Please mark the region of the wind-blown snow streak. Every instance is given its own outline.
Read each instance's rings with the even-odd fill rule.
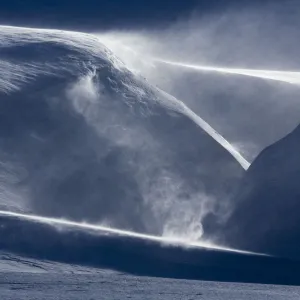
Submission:
[[[249,168],[250,164],[241,154],[238,150],[234,147],[218,132],[199,116],[195,113],[181,101],[174,97],[168,94],[161,90],[159,91],[164,94],[165,94],[165,96],[175,103],[180,104],[180,110],[181,110],[188,116],[200,127],[208,134],[225,149],[240,163],[242,167],[246,170]]]
[[[292,84],[300,85],[300,72],[283,71],[263,70],[244,69],[232,68],[217,67],[209,66],[203,66],[199,65],[176,62],[157,58],[153,58],[153,60],[162,63],[180,67],[188,68],[205,72],[218,72],[218,73],[242,75],[270,80],[280,81]]]
[[[146,58],[151,61],[146,62],[152,66],[153,66],[153,62],[158,62],[170,65],[197,70],[204,72],[216,72],[225,74],[240,75],[253,77],[270,80],[281,81],[287,83],[293,84],[300,85],[300,72],[294,71],[282,71],[270,70],[248,69],[234,68],[220,67],[200,65],[174,61],[168,60],[153,56],[148,56],[136,51],[131,47],[122,43],[119,40],[116,45],[114,39],[118,39],[118,36],[114,37],[115,36],[110,37],[110,35],[99,35],[104,41],[106,45],[112,49],[118,49],[118,46],[120,46],[125,50],[129,52],[134,56],[142,58]]]
[[[173,101],[180,103],[182,109],[185,113],[187,115],[200,127],[224,148],[240,163],[242,167],[246,170],[249,168],[250,164],[238,151],[235,147],[234,147],[219,133],[211,126],[208,123],[195,113],[189,108],[181,101],[170,95],[165,93],[166,92],[160,91],[166,94],[169,98],[173,98]]]
[[[185,247],[197,247],[215,250],[227,251],[231,252],[248,254],[265,255],[265,254],[256,253],[244,251],[242,250],[232,249],[220,246],[214,245],[208,242],[192,242],[185,240],[173,238],[163,237],[145,234],[124,230],[109,227],[100,225],[70,221],[70,220],[46,217],[36,215],[26,214],[13,212],[0,210],[0,215],[3,216],[11,217],[41,223],[52,225],[60,225],[64,226],[90,230],[97,231],[110,234],[129,237],[136,238],[158,242],[164,244],[170,244],[179,245]]]

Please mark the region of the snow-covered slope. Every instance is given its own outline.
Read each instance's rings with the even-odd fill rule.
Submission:
[[[298,126],[293,132],[278,142],[264,150],[254,162],[249,169],[241,183],[239,191],[236,198],[237,202],[237,206],[227,226],[227,236],[232,245],[255,251],[261,251],[272,254],[300,259],[299,251],[300,251],[299,235],[300,229],[300,188],[299,184],[300,172],[300,127]]]
[[[199,238],[202,233],[202,222],[209,213],[223,213],[235,185],[249,164],[228,142],[181,102],[149,84],[147,80],[130,72],[114,54],[103,46],[99,37],[82,33],[0,26],[0,129],[1,199],[2,207],[45,215],[103,223],[113,226],[151,233]]]

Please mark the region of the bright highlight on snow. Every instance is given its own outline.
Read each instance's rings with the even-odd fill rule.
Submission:
[[[189,117],[200,127],[207,133],[216,141],[223,147],[239,162],[242,167],[246,170],[250,167],[250,164],[233,145],[226,140],[223,136],[212,127],[204,120],[190,109],[182,103],[182,106]],[[180,100],[175,99],[178,101]]]
[[[211,244],[207,242],[192,242],[180,239],[164,237],[157,236],[145,234],[124,230],[93,224],[82,222],[77,222],[64,219],[54,218],[28,214],[19,213],[7,211],[0,210],[0,215],[3,216],[11,217],[30,221],[47,224],[55,226],[56,225],[60,225],[68,227],[73,227],[83,229],[91,230],[101,232],[105,234],[109,234],[121,236],[125,236],[135,238],[159,242],[158,243],[179,245],[185,247],[196,247],[217,250],[227,251],[231,252],[249,254],[264,255],[266,254],[262,254],[256,253],[233,249],[228,248]]]
[[[192,69],[197,70],[203,72],[216,72],[225,74],[238,75],[260,78],[262,79],[279,81],[291,84],[300,85],[300,72],[294,71],[285,71],[269,70],[247,69],[236,68],[220,67],[200,65],[188,63],[174,61],[168,60],[158,57],[150,56],[146,54],[142,54],[126,44],[124,44],[118,40],[119,36],[109,35],[99,35],[105,44],[114,50],[118,50],[120,46],[135,57],[148,58],[147,62],[149,63],[148,59],[153,62],[157,62],[174,66]]]
[[[152,59],[155,61],[170,65],[186,68],[197,70],[205,72],[216,72],[220,73],[236,75],[240,75],[254,77],[263,79],[279,81],[292,84],[300,85],[300,72],[280,71],[263,70],[243,69],[227,68],[221,67],[203,66],[199,65],[182,63],[155,58]]]

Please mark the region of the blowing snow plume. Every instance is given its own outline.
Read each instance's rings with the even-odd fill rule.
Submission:
[[[253,7],[237,11],[233,9],[205,17],[198,17],[195,11],[195,17],[185,18],[162,30],[145,30],[113,31],[99,34],[101,40],[121,58],[131,70],[144,76],[151,82],[182,101],[230,142],[251,163],[263,149],[286,135],[297,126],[300,117],[299,94],[299,77],[300,63],[297,51],[299,47],[298,39],[299,9],[298,5],[289,6],[287,2],[279,9],[275,3]]]
[[[282,71],[260,70],[243,69],[233,68],[216,67],[208,66],[204,66],[193,64],[188,64],[180,62],[175,62],[157,58],[153,58],[153,60],[159,62],[179,67],[187,68],[205,72],[214,72],[226,74],[239,75],[254,77],[270,80],[280,81],[292,84],[300,85],[300,72]]]
[[[230,197],[238,181],[249,164],[238,151],[210,126],[180,101],[152,85],[142,77],[134,74],[110,51],[101,44],[101,39],[94,35],[75,32],[10,27],[0,26],[0,53],[1,65],[7,66],[1,69],[0,134],[1,145],[0,161],[12,170],[13,180],[3,180],[1,189],[9,192],[1,193],[1,208],[51,217],[67,218],[72,221],[83,221],[103,224],[124,230],[190,240],[200,240],[204,232],[209,235],[230,206]],[[1,168],[2,178],[9,179],[6,175],[7,171]]]

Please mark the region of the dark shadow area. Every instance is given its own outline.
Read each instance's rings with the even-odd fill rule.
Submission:
[[[236,198],[237,206],[228,222],[225,231],[225,235],[230,244],[236,247],[240,247],[257,251],[267,252],[272,254],[296,259],[300,260],[300,252],[299,234],[300,230],[299,213],[300,205],[299,201],[300,197],[300,189],[299,185],[300,171],[299,157],[300,145],[300,127],[297,127],[294,131],[281,140],[264,150],[254,162],[249,169],[240,185]]]

